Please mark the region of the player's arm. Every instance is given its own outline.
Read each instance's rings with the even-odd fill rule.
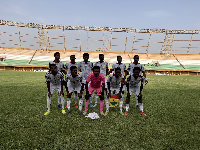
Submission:
[[[66,90],[67,94],[68,92],[69,94],[67,85],[68,79],[68,75],[66,75],[65,79],[66,77],[66,81],[65,83],[66,85],[65,86]]]
[[[66,75],[67,74],[66,70],[61,71]]]
[[[105,88],[105,83],[102,83],[102,92],[104,92]]]

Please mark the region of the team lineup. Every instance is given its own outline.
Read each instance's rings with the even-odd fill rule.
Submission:
[[[143,65],[139,63],[139,56],[137,55],[133,56],[134,62],[129,64],[128,68],[126,68],[126,65],[122,63],[122,57],[117,55],[117,63],[112,65],[112,69],[109,70],[108,63],[104,61],[104,55],[99,53],[99,61],[94,64],[89,61],[89,54],[84,52],[83,57],[83,61],[77,63],[75,60],[75,55],[70,55],[70,61],[64,65],[60,60],[60,52],[54,53],[55,60],[49,63],[49,70],[45,76],[48,90],[47,99],[46,113],[43,115],[48,115],[50,112],[52,94],[53,94],[56,89],[58,96],[58,108],[62,110],[62,114],[67,114],[71,113],[70,104],[71,106],[71,97],[74,92],[74,99],[75,97],[74,107],[77,108],[80,115],[86,115],[88,110],[88,103],[90,107],[96,107],[98,96],[100,100],[100,114],[104,116],[108,115],[109,111],[109,98],[111,98],[113,94],[116,95],[119,100],[119,111],[121,115],[128,115],[129,109],[130,98],[133,93],[135,96],[136,108],[140,110],[140,115],[146,116],[143,110],[142,93],[143,85],[148,83],[144,69]],[[67,94],[67,105],[65,108],[65,103],[63,87],[65,87]],[[105,100],[106,110],[104,114],[103,110]],[[95,105],[92,104],[93,96],[95,99]],[[126,106],[123,105],[125,97],[126,96]],[[126,109],[125,114],[122,110],[123,106]],[[83,97],[83,93],[86,88],[86,95]],[[79,70],[82,74],[78,74]],[[77,104],[77,100],[79,100],[78,106]],[[82,110],[85,106],[84,111]],[[106,77],[107,77],[108,75],[108,81]],[[64,109],[67,108],[67,111]],[[126,95],[125,94],[126,89]]]

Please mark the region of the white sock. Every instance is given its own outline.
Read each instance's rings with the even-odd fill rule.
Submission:
[[[62,107],[62,109],[64,109],[65,99],[64,101],[64,96],[62,95],[60,96]]]
[[[98,97],[96,93],[95,94],[95,104],[97,104],[97,101]]]
[[[136,105],[138,105],[138,98],[139,97],[135,96],[136,101]]]
[[[92,103],[93,97],[93,95],[91,95],[90,99],[90,103]]]
[[[130,110],[129,109],[129,104],[126,104],[126,111]]]
[[[109,105],[108,98],[105,99],[106,107],[106,111],[109,111]]]
[[[139,107],[140,111],[143,111],[143,103],[139,103]]]
[[[123,103],[122,97],[119,101],[119,105],[120,111],[122,111],[122,107]]]
[[[61,103],[61,98],[58,92],[58,105],[62,104]]]
[[[120,94],[122,95],[122,99],[121,97],[122,100],[122,104],[124,100],[124,94]]]
[[[75,104],[77,104],[77,99],[78,97],[76,93],[74,97],[75,97]]]
[[[67,98],[67,107],[69,111],[70,109],[71,98]]]
[[[83,99],[81,97],[79,100],[79,110],[82,111],[82,109]]]
[[[51,98],[50,96],[50,99],[47,93],[47,108],[49,112],[50,110]]]

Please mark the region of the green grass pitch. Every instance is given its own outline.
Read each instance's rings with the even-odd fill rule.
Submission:
[[[135,100],[133,96],[131,98],[129,116],[121,116],[118,112],[118,107],[110,109],[110,113],[106,116],[95,120],[78,115],[78,109],[73,107],[74,99],[72,99],[71,107],[72,111],[70,115],[63,115],[57,107],[57,95],[55,92],[52,99],[51,113],[47,116],[44,116],[45,111],[47,90],[44,77],[45,73],[24,72],[4,71],[0,71],[0,149],[92,149],[90,150],[99,149],[109,150],[112,149],[160,149],[164,150],[200,149],[200,77],[196,76],[161,76],[149,75],[147,76],[149,83],[144,88],[143,93],[144,111],[148,116],[140,116],[139,111],[135,107]],[[97,112],[99,115],[99,105],[95,108],[89,108],[89,112]],[[65,101],[66,99],[66,91],[65,93]]]

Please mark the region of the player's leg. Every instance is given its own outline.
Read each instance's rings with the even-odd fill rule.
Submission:
[[[54,85],[50,83],[50,96],[47,92],[47,110],[45,114],[43,115],[48,115],[50,112],[51,99],[54,91],[55,90],[55,86]]]
[[[133,91],[133,90],[134,89],[129,87],[129,91],[127,91],[126,105],[126,110],[125,115],[128,115],[129,108],[130,98]]]
[[[56,89],[59,96],[60,96],[62,108],[60,109],[62,109],[62,113],[65,114],[65,109],[64,108],[65,102],[64,97],[64,93],[60,95],[61,89],[61,85],[58,85]]]
[[[98,97],[99,95],[100,101],[100,114],[104,116],[106,115],[103,113],[104,99],[104,92],[102,92],[102,87],[101,87],[97,89],[96,90]]]
[[[122,107],[123,103],[123,99],[122,96],[119,100],[119,104],[120,112],[121,115],[125,115],[124,114],[122,110],[123,105]],[[116,91],[117,95],[119,93],[119,89],[117,89]],[[122,92],[124,92],[123,90]]]
[[[71,96],[73,92],[71,89],[70,91],[68,87],[69,94],[67,94],[67,105],[68,111],[65,113],[67,114],[71,113],[70,104],[71,106]]]
[[[109,94],[107,91],[108,94],[106,94],[105,102],[106,104],[106,110],[105,114],[106,116],[109,112]],[[111,91],[112,93],[112,90]]]
[[[89,100],[89,99],[91,96],[94,90],[94,87],[93,89],[90,85],[88,88],[88,91],[86,91],[85,100],[85,112],[84,110],[83,115],[86,115],[87,113],[88,106]]]
[[[77,103],[78,96],[77,91],[74,91],[75,104],[74,105],[75,108],[78,108]]]
[[[81,92],[81,86],[80,86],[76,88],[77,94],[78,92],[79,102],[79,114],[82,115],[82,105],[83,103],[82,94],[80,94]]]
[[[143,108],[142,95],[138,89],[138,94],[137,92],[138,96],[138,100],[140,112],[141,115],[148,116],[144,113]]]

